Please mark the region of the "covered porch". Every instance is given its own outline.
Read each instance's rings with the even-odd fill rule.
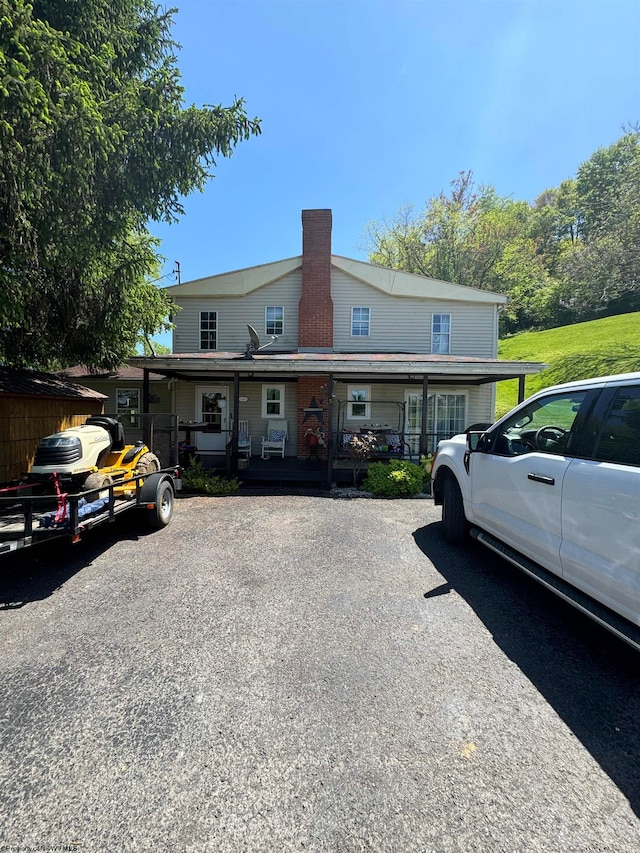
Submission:
[[[149,410],[149,373],[161,374],[175,381],[173,408],[192,454],[197,454],[205,466],[248,482],[284,483],[307,482],[327,488],[334,482],[353,482],[354,459],[349,446],[354,435],[374,436],[373,460],[399,458],[419,460],[420,455],[434,451],[438,441],[479,422],[492,423],[496,381],[518,380],[518,400],[524,399],[525,376],[539,372],[544,364],[423,354],[275,353],[231,353],[215,352],[132,358],[130,363],[143,369],[143,413]],[[278,407],[277,392],[282,397],[277,415],[288,427],[286,454],[261,458],[261,439],[267,429],[270,406]],[[241,423],[253,433],[250,453],[242,450]],[[210,394],[212,406],[199,405],[200,393]],[[264,388],[277,395],[265,403]],[[312,432],[321,438],[312,445],[308,439]]]

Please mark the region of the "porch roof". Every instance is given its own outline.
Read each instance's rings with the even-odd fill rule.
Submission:
[[[191,353],[165,354],[154,357],[133,357],[128,361],[132,366],[187,380],[205,378],[214,374],[218,376],[239,374],[241,378],[276,376],[325,375],[379,378],[390,380],[440,378],[459,383],[478,384],[516,378],[537,373],[546,367],[543,363],[428,354],[394,353],[318,353],[300,352],[267,354],[255,353],[249,358],[245,353],[229,352]]]

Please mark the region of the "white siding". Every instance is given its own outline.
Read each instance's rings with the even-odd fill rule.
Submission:
[[[277,281],[266,285],[244,296],[230,297],[181,297],[178,303],[182,309],[174,315],[173,351],[177,353],[200,352],[200,311],[218,311],[217,326],[218,333],[217,346],[218,351],[244,351],[249,340],[247,324],[254,326],[260,336],[261,342],[266,344],[269,340],[265,332],[265,306],[284,306],[284,334],[269,348],[270,352],[298,349],[298,308],[301,292],[301,270],[295,270]]]
[[[496,310],[494,305],[388,295],[335,269],[332,272],[332,295],[334,306],[334,351],[339,352],[390,352],[431,353],[431,318],[434,313],[451,313],[450,354],[484,358],[495,357],[495,324]],[[366,307],[370,309],[370,337],[351,337],[351,311],[352,307]]]
[[[259,456],[262,436],[267,434],[267,419],[262,417],[262,382],[253,382],[240,381],[240,396],[247,397],[247,401],[239,403],[238,420],[247,420],[249,424],[249,432],[252,437],[252,453]],[[218,380],[212,378],[210,382],[198,381],[198,383],[177,381],[175,388],[176,411],[181,421],[195,420],[196,415],[196,385],[228,386],[230,405],[233,406],[233,383],[229,380]],[[288,438],[285,451],[286,456],[296,456],[297,431],[297,382],[285,382],[285,418],[288,422]],[[283,384],[277,379],[271,384]]]
[[[143,385],[142,381],[122,379],[114,380],[95,379],[83,377],[81,381],[83,385],[108,396],[104,403],[103,411],[105,415],[116,415],[116,397],[117,389],[138,389],[141,407],[143,398]],[[172,395],[169,380],[160,381],[155,380],[150,383],[150,393],[153,398],[159,398],[158,402],[151,402],[149,407],[150,413],[169,413],[173,411]]]
[[[451,313],[450,354],[484,358],[496,357],[497,312],[493,304],[394,296],[387,294],[334,268],[332,272],[332,297],[334,305],[334,352],[390,352],[431,353],[431,322],[433,313]],[[301,273],[299,269],[244,296],[209,297],[181,297],[179,304],[182,309],[174,315],[173,351],[177,353],[198,352],[200,348],[200,311],[218,311],[218,330],[217,351],[244,351],[248,342],[247,323],[255,327],[263,344],[269,340],[265,332],[265,306],[283,306],[285,311],[284,334],[268,349],[272,352],[297,350],[298,344],[298,309],[301,292]],[[370,335],[366,337],[351,337],[351,311],[353,307],[370,307]]]
[[[360,381],[337,382],[335,386],[336,402],[333,418],[333,429],[347,427],[388,426],[392,429],[403,428],[404,420],[404,404],[406,392],[421,393],[422,385],[408,385],[401,382],[397,385],[383,384],[376,385],[374,381],[365,380],[361,382]],[[494,422],[493,403],[493,384],[477,386],[450,386],[430,383],[428,393],[466,394],[466,407],[465,428],[476,422]],[[371,416],[368,420],[356,419],[350,420],[347,416],[347,385],[366,385],[371,387]],[[338,412],[341,421],[338,423]]]

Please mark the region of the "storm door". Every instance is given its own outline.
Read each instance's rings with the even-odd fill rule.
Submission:
[[[226,445],[230,438],[229,429],[229,388],[224,386],[196,386],[196,417],[198,421],[206,424],[206,430],[197,433],[197,444],[198,450],[224,452]]]

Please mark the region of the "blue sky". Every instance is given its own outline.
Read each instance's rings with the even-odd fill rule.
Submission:
[[[174,284],[173,262],[180,261],[182,282],[297,255],[301,252],[301,209],[332,208],[334,253],[365,260],[364,233],[368,221],[388,219],[406,203],[422,209],[430,197],[445,189],[461,170],[472,170],[477,183],[492,184],[500,195],[533,201],[539,193],[571,176],[597,148],[611,144],[623,134],[623,125],[640,121],[640,2],[636,0],[339,0],[173,0],[178,9],[172,34],[181,45],[178,60],[187,104],[229,104],[235,95],[244,97],[248,114],[263,119],[263,134],[239,145],[230,159],[220,159],[207,189],[184,200],[186,215],[174,226],[152,223],[151,231],[163,240],[160,251],[167,259],[163,284]]]

